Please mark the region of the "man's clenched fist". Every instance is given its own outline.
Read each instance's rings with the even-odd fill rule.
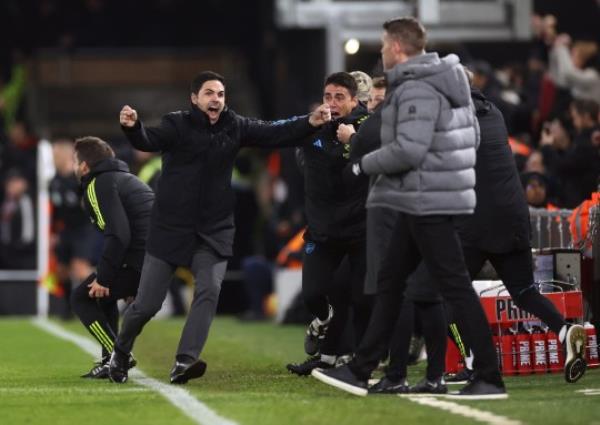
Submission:
[[[120,124],[125,127],[133,127],[138,119],[137,111],[133,109],[129,106],[125,105],[122,109],[120,113]]]

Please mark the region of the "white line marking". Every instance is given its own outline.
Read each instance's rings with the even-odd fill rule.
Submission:
[[[140,387],[122,388],[116,388],[115,386],[103,387],[68,388],[51,386],[43,387],[38,387],[33,388],[11,387],[0,387],[0,394],[5,394],[9,395],[13,394],[17,395],[38,394],[42,395],[47,394],[57,395],[58,394],[100,394],[135,393],[152,392],[149,388]]]
[[[184,389],[180,387],[166,384],[149,377],[137,369],[133,369],[129,375],[132,381],[140,385],[151,389],[158,392],[193,421],[198,424],[203,425],[237,425],[237,423],[219,415]],[[76,334],[66,330],[61,327],[46,320],[37,318],[32,320],[33,324],[53,335],[73,343],[92,356],[96,357],[99,351],[99,347],[96,342],[90,339]]]
[[[576,390],[577,393],[583,393],[584,395],[593,396],[600,395],[600,388],[598,389],[586,389]]]
[[[419,404],[437,408],[459,415],[491,425],[522,425],[522,422],[481,410],[451,402],[428,397],[406,397],[404,398]]]

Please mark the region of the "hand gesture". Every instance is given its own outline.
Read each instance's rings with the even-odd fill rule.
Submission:
[[[130,128],[134,126],[138,119],[137,111],[133,109],[128,105],[125,105],[122,109],[120,113],[120,123],[122,126]]]
[[[90,288],[90,289],[88,294],[90,298],[101,298],[106,297],[110,295],[110,291],[109,288],[103,286],[98,283],[97,280],[95,280],[87,286]]]
[[[331,121],[331,113],[329,105],[326,104],[322,104],[310,115],[309,122],[313,127],[318,127],[330,121]]]
[[[351,124],[341,124],[338,126],[337,133],[337,138],[341,143],[345,144],[349,143],[352,135],[356,133],[356,131],[353,125]]]

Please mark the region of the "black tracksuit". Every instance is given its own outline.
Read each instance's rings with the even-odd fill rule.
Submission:
[[[122,353],[130,353],[137,336],[161,306],[176,266],[189,266],[196,281],[194,297],[180,340],[176,358],[183,362],[198,358],[208,337],[209,329],[215,314],[222,281],[224,277],[228,257],[231,257],[234,237],[234,197],[231,183],[234,160],[240,148],[254,146],[272,148],[295,146],[316,129],[310,125],[308,116],[269,123],[240,116],[228,109],[224,110],[215,124],[211,124],[206,114],[192,104],[190,110],[170,113],[164,116],[158,127],[146,127],[139,121],[131,128],[122,128],[133,146],[141,151],[162,152],[162,174],[159,181],[156,201],[152,213],[147,249],[138,295],[124,316],[122,327],[116,342],[116,349]]]
[[[149,226],[150,213],[154,200],[154,194],[148,186],[130,173],[126,163],[116,159],[105,159],[94,166],[89,174],[82,178],[83,200],[84,207],[94,225],[105,236],[102,251],[96,271],[73,291],[71,300],[73,309],[84,325],[103,347],[103,354],[112,351],[118,327],[118,312],[116,308],[116,300],[136,295],[139,283]],[[110,288],[110,297],[98,300],[90,298],[88,285],[96,279],[100,285]]]
[[[368,179],[365,175],[349,186],[344,179],[344,171],[350,162],[350,145],[340,143],[337,139],[336,134],[339,123],[352,124],[357,128],[369,117],[365,107],[359,104],[348,116],[324,125],[319,131],[304,142],[301,152],[305,183],[305,208],[308,227],[304,237],[306,241],[303,262],[302,289],[305,302],[310,312],[323,320],[327,318],[329,303],[334,307],[334,319],[330,324],[326,340],[321,349],[321,353],[333,355],[338,348],[343,329],[347,321],[349,304],[353,306],[354,331],[359,340],[366,327],[371,308],[370,299],[364,296],[364,278],[366,266],[365,237],[366,225],[365,221],[366,215],[365,204],[368,188]],[[334,274],[346,256],[348,260],[351,274],[350,286],[332,287],[334,280]]]

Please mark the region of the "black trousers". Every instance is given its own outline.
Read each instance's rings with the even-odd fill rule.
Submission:
[[[482,379],[493,382],[501,380],[490,330],[478,297],[473,288],[466,268],[460,241],[456,232],[452,216],[414,216],[400,212],[394,229],[392,238],[378,276],[378,290],[374,308],[368,328],[353,361],[348,365],[358,378],[364,380],[368,379],[387,349],[403,300],[407,279],[422,261],[447,302],[452,306],[460,326],[474,336],[472,342],[476,360],[475,368]]]
[[[390,363],[386,370],[386,375],[390,380],[397,382],[406,378],[410,341],[413,334],[415,321],[419,320],[422,326],[422,334],[425,340],[427,356],[427,365],[426,376],[428,380],[433,381],[443,376],[445,368],[446,340],[446,318],[443,303],[439,301],[425,302],[412,300],[405,297],[395,328],[390,347]]]
[[[330,355],[339,354],[338,349],[351,311],[355,340],[360,341],[366,329],[371,312],[372,304],[372,297],[364,294],[364,282],[366,270],[366,263],[365,240],[352,241],[318,242],[306,241],[303,264],[302,283],[302,292],[305,303],[310,313],[322,320],[327,319],[329,304],[334,308],[334,315],[328,329],[327,335],[321,349],[321,353]],[[336,273],[346,260],[349,268],[348,280],[336,279]]]
[[[474,247],[464,246],[463,250],[468,271],[472,279],[475,279],[486,261],[490,261],[500,279],[503,283],[511,297],[518,307],[536,316],[547,325],[554,332],[558,334],[566,321],[551,301],[542,295],[534,285],[532,257],[531,249],[527,248],[506,253],[490,253]],[[458,330],[467,355],[469,351],[473,337],[459,326]],[[449,308],[449,321],[453,323],[455,313]],[[451,338],[455,339],[455,335],[451,334]]]
[[[114,347],[114,342],[118,333],[118,326],[119,314],[117,306],[117,300],[136,295],[140,279],[140,272],[134,269],[126,267],[120,270],[115,281],[110,285],[110,296],[98,299],[90,298],[88,285],[96,279],[96,275],[94,272],[87,278],[76,288],[71,292],[71,305],[74,312],[89,332],[100,344],[102,348],[102,356],[104,357],[110,354]]]

